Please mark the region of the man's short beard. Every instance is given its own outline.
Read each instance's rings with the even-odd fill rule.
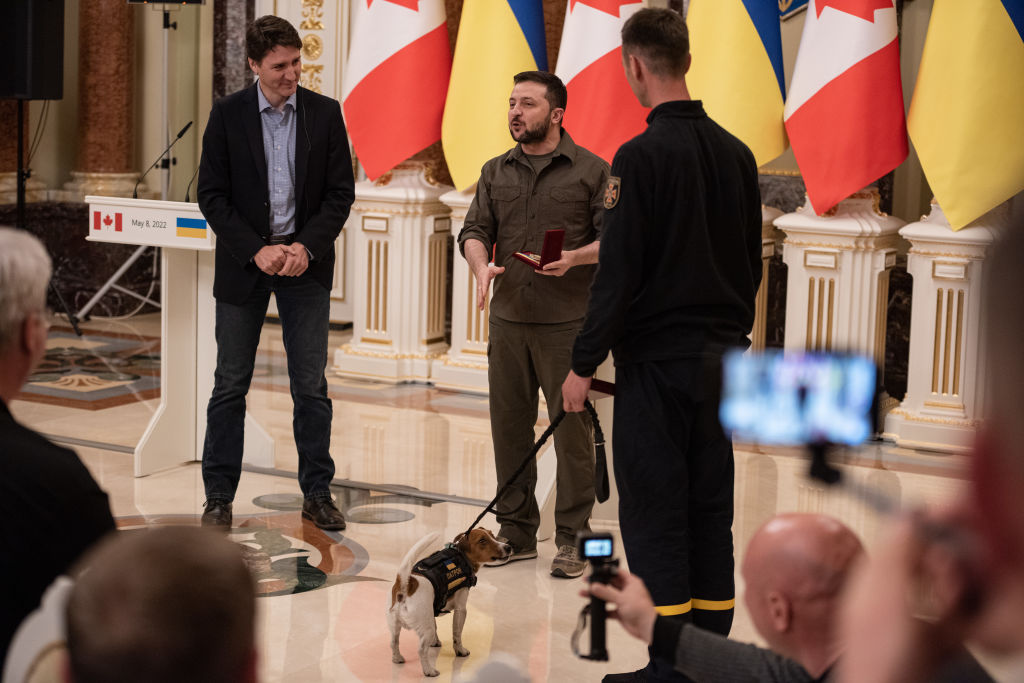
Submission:
[[[526,126],[518,139],[512,131],[510,127],[510,132],[514,140],[521,144],[531,144],[543,141],[547,136],[553,123],[549,114],[545,120],[532,128]]]

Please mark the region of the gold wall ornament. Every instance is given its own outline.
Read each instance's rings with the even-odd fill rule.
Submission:
[[[322,77],[323,65],[317,64],[302,64],[302,86],[318,94],[322,94]]]
[[[300,24],[300,30],[324,30],[323,20],[323,0],[303,0],[302,15],[304,19]]]
[[[323,55],[323,43],[320,37],[314,34],[307,34],[302,40],[302,56],[306,59],[313,61],[317,60]]]

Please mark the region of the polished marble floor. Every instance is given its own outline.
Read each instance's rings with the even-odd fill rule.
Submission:
[[[495,482],[485,397],[447,392],[420,385],[391,386],[328,376],[334,406],[332,448],[339,478],[356,484],[334,489],[350,523],[344,533],[324,532],[300,520],[300,493],[294,477],[245,471],[235,502],[235,527],[230,537],[244,546],[259,583],[259,635],[263,682],[420,680],[414,635],[405,631],[400,642],[407,664],[392,665],[384,616],[396,568],[407,549],[425,534],[436,530],[449,539],[464,529],[481,510],[475,502],[491,498]],[[85,340],[75,340],[59,325],[51,335],[48,361],[11,408],[20,421],[59,440],[70,441],[110,497],[121,528],[197,522],[203,501],[200,467],[194,461],[142,478],[133,478],[131,450],[159,404],[151,370],[159,347],[159,315],[147,315],[124,321],[90,321]],[[578,597],[581,581],[553,579],[546,571],[555,550],[550,539],[540,544],[540,558],[483,570],[471,596],[464,640],[472,656],[456,659],[451,647],[450,616],[439,619],[442,646],[435,662],[443,681],[470,679],[491,654],[508,653],[534,681],[597,681],[604,673],[637,669],[645,662],[645,649],[614,624],[609,629],[610,663],[577,660],[570,651],[570,636],[584,600]],[[759,525],[778,511],[816,511],[836,515],[855,530],[870,549],[886,522],[857,494],[859,486],[880,492],[902,506],[946,501],[962,487],[963,460],[957,457],[873,445],[844,455],[847,491],[827,490],[806,480],[806,460],[797,452],[738,446],[736,454],[736,513],[734,529],[738,564],[747,541]],[[279,327],[266,325],[248,408],[275,439],[277,471],[295,471],[296,455],[291,439],[291,408]],[[733,637],[758,640],[739,600]],[[596,509],[594,527],[615,530],[614,500]],[[332,332],[332,349],[348,340],[347,331]]]

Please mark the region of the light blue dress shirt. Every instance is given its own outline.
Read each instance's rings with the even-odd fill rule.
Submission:
[[[270,226],[272,235],[287,235],[295,232],[295,155],[296,133],[296,94],[289,95],[281,111],[274,109],[263,93],[261,87],[257,85],[258,104],[261,115],[263,146],[267,163],[267,174],[270,203]]]

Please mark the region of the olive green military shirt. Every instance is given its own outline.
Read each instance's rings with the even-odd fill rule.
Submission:
[[[608,164],[598,156],[575,144],[564,129],[551,161],[537,174],[519,145],[484,164],[473,201],[458,239],[462,252],[467,239],[475,239],[483,243],[489,255],[496,244],[494,263],[507,269],[494,279],[490,314],[511,322],[542,323],[559,323],[583,318],[586,312],[590,284],[597,266],[593,264],[573,267],[561,277],[542,275],[512,255],[518,251],[541,252],[546,229],[565,229],[564,250],[575,250],[599,239],[604,211],[604,194],[609,172]]]

